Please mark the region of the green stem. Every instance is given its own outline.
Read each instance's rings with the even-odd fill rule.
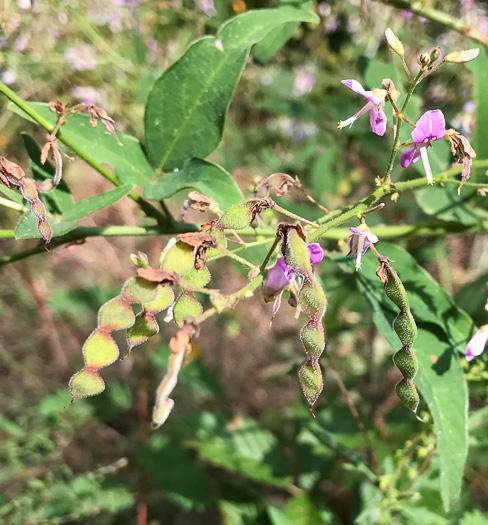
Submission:
[[[488,37],[479,31],[463,23],[459,18],[455,18],[447,14],[437,10],[425,7],[425,2],[421,1],[415,1],[411,2],[406,0],[375,0],[378,2],[400,9],[405,9],[410,11],[413,13],[441,24],[467,37],[477,41],[486,46],[488,45]]]
[[[399,148],[400,142],[400,132],[403,120],[403,117],[407,107],[412,95],[415,88],[419,82],[424,71],[422,67],[416,76],[416,77],[412,80],[404,102],[402,107],[399,113],[397,121],[397,126],[392,149],[389,161],[387,168],[385,172],[384,179],[388,181],[393,169],[394,162]]]
[[[18,203],[2,197],[0,197],[0,205],[16,211],[23,212],[23,213],[28,211],[29,210],[27,207],[20,203]]]
[[[74,142],[65,136],[60,129],[56,136],[68,147],[109,181],[116,186],[121,186],[122,184],[107,168],[95,160]],[[14,92],[7,87],[3,82],[0,82],[0,92],[4,94],[7,98],[28,115],[36,122],[43,127],[50,133],[54,130],[55,126],[39,114]],[[172,218],[166,217],[153,206],[132,190],[128,195],[147,215],[156,219],[159,224],[173,224]]]

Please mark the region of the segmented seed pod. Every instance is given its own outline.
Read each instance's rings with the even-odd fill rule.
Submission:
[[[326,346],[326,334],[324,325],[322,320],[326,309],[326,302],[325,295],[313,271],[305,234],[299,225],[281,225],[278,230],[278,234],[282,237],[282,251],[286,262],[302,280],[297,297],[300,307],[309,319],[300,332],[300,339],[307,355],[307,359],[298,372],[301,388],[310,410],[313,416],[313,408],[316,403],[323,388],[323,378],[318,361]]]
[[[417,329],[415,321],[410,310],[407,294],[403,284],[389,261],[381,261],[386,278],[384,287],[386,295],[400,310],[400,312],[393,322],[393,327],[403,346],[399,351],[394,354],[393,361],[404,377],[395,387],[396,392],[399,398],[407,408],[416,414],[419,402],[419,395],[415,386],[413,380],[418,370],[418,362],[412,347],[417,334]]]

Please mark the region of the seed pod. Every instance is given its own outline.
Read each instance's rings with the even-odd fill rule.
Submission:
[[[412,381],[408,379],[402,379],[395,387],[396,392],[399,398],[406,407],[410,410],[416,414],[419,402],[419,395]]]
[[[418,363],[417,359],[415,355],[408,347],[404,347],[394,354],[393,360],[395,365],[400,371],[405,378],[412,380],[417,373],[418,369]]]
[[[217,222],[215,226],[225,229],[240,230],[250,225],[261,211],[268,209],[274,206],[274,202],[270,199],[266,198],[250,198],[235,204],[226,210]]]
[[[393,326],[396,333],[403,345],[408,347],[412,346],[417,334],[417,329],[415,321],[410,311],[402,311],[393,322]]]
[[[300,338],[307,356],[307,360],[300,368],[298,372],[299,380],[304,396],[311,412],[323,389],[323,379],[318,360],[323,352],[326,345],[326,335],[323,321],[326,305],[325,295],[314,274],[310,260],[310,255],[305,234],[299,225],[279,225],[277,233],[282,239],[282,251],[286,263],[302,280],[297,296],[298,303],[303,312],[309,317],[309,321],[303,326],[300,332]]]
[[[393,322],[393,327],[403,346],[393,357],[393,361],[404,377],[396,386],[396,392],[399,398],[405,406],[416,414],[419,402],[419,396],[414,384],[412,382],[418,370],[418,362],[412,347],[417,334],[417,329],[416,324],[409,307],[408,298],[404,286],[390,262],[386,257],[380,257],[380,268],[376,274],[384,281],[384,288],[387,296],[400,310],[400,312]]]

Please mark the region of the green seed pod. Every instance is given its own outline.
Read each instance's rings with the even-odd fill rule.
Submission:
[[[310,408],[316,404],[319,396],[323,389],[323,379],[318,361],[314,360],[309,360],[301,366],[298,372],[299,379],[303,393]]]
[[[310,317],[316,317],[321,319],[325,313],[326,303],[325,295],[322,289],[318,284],[318,283],[314,276],[314,280],[305,279],[300,290],[299,299],[299,303],[302,310]]]
[[[199,301],[194,297],[193,293],[185,291],[176,299],[173,310],[173,315],[175,323],[179,326],[182,326],[185,319],[192,317],[197,317],[203,312],[203,308]]]
[[[408,309],[409,307],[407,295],[404,287],[401,281],[392,266],[388,263],[386,263],[385,268],[387,275],[387,280],[384,287],[386,294],[391,301],[401,310]]]
[[[323,380],[318,360],[326,346],[326,335],[322,319],[324,315],[326,306],[325,295],[313,272],[306,236],[301,227],[297,225],[280,225],[277,233],[282,239],[282,252],[285,258],[285,262],[292,268],[294,272],[302,277],[300,288],[297,295],[298,302],[303,312],[309,317],[309,321],[303,326],[300,332],[300,339],[307,355],[307,360],[301,367],[298,374],[303,393],[311,412],[323,388]]]
[[[322,323],[311,320],[302,327],[300,334],[300,339],[305,349],[306,353],[316,359],[318,359],[324,350],[325,344],[325,331]]]
[[[283,253],[285,258],[285,262],[298,274],[304,276],[312,276],[313,274],[310,258],[310,254],[308,250],[306,240],[303,232],[301,228],[283,228],[284,236],[284,248]]]
[[[414,385],[411,380],[407,379],[403,379],[396,385],[395,389],[398,397],[407,408],[416,414],[419,402],[419,396],[417,391]]]
[[[160,269],[170,272],[176,272],[181,275],[183,275],[190,271],[194,266],[194,247],[180,241],[177,241],[165,254],[161,261]]]
[[[249,226],[251,223],[260,212],[273,206],[274,206],[274,202],[269,199],[257,198],[250,198],[235,204],[226,210],[217,222],[216,225],[225,229],[239,230]]]
[[[380,259],[380,269],[378,275],[382,275],[386,274],[386,281],[384,287],[386,293],[389,299],[400,309],[400,313],[395,319],[393,323],[393,327],[403,346],[393,357],[393,361],[404,377],[396,386],[396,393],[404,405],[415,413],[419,403],[419,395],[412,381],[418,370],[418,362],[412,347],[417,334],[417,329],[415,321],[410,311],[407,295],[404,286],[396,272],[386,257]]]
[[[413,380],[418,370],[418,362],[416,357],[414,353],[408,347],[404,347],[394,354],[393,359],[395,366],[399,369],[403,376],[407,379]]]
[[[394,329],[397,335],[404,346],[410,347],[412,346],[417,334],[417,329],[415,321],[410,311],[408,310],[400,313],[394,321],[393,324]]]

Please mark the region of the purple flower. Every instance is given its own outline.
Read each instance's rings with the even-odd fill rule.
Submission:
[[[368,112],[370,119],[370,124],[373,132],[381,137],[385,134],[387,125],[387,118],[383,108],[385,99],[387,92],[383,89],[375,89],[371,91],[366,91],[358,81],[350,79],[351,80],[343,80],[340,82],[365,98],[368,102],[360,111],[345,121],[340,121],[337,127],[341,129],[348,125],[352,125],[355,121],[363,115]]]
[[[93,47],[87,44],[83,44],[78,48],[71,47],[66,49],[64,53],[65,56],[71,63],[72,68],[77,71],[81,71],[94,69],[98,66],[95,57],[95,52]]]
[[[469,342],[466,347],[466,360],[470,362],[473,358],[482,354],[488,341],[488,324],[482,326],[474,335]]]
[[[290,266],[286,263],[284,257],[278,258],[276,264],[268,272],[266,281],[263,287],[263,293],[265,301],[268,302],[280,297],[284,289],[295,280],[296,275]],[[317,264],[323,260],[324,252],[319,243],[312,243],[308,245],[311,264]]]
[[[352,226],[349,230],[352,235],[350,241],[350,250],[347,256],[350,257],[356,257],[356,270],[361,269],[361,260],[370,246],[378,241],[378,237],[369,230],[368,226],[362,224],[356,228]]]
[[[401,166],[405,168],[411,164],[417,162],[421,157],[423,163],[428,182],[429,184],[433,184],[433,177],[427,154],[427,148],[431,145],[431,141],[443,138],[445,134],[445,119],[441,110],[433,110],[425,112],[416,123],[414,129],[411,134],[412,138],[414,144],[410,147],[401,153]]]

